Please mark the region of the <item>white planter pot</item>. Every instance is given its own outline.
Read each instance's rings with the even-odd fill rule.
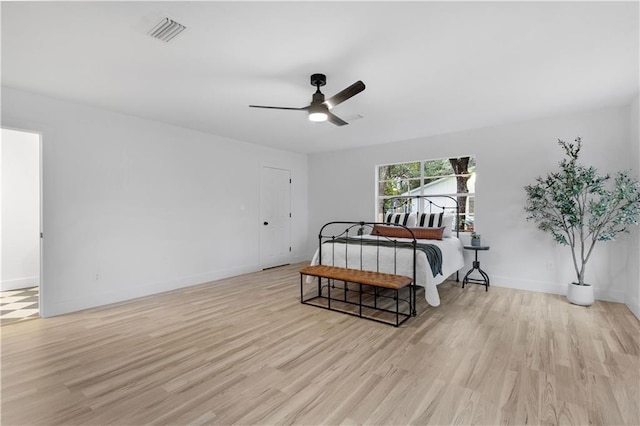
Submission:
[[[591,306],[594,302],[594,295],[593,286],[589,285],[579,285],[574,283],[570,283],[568,289],[567,295],[567,299],[572,303],[577,305],[586,306]]]

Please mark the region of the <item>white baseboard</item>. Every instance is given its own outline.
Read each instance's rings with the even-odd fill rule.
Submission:
[[[227,269],[160,282],[145,285],[133,288],[106,293],[95,294],[76,299],[63,301],[53,304],[49,303],[42,306],[46,311],[40,313],[44,317],[48,317],[129,300],[227,278],[254,272],[261,270],[260,264]],[[563,295],[567,293],[567,285],[550,282],[531,280],[500,276],[491,276],[491,286],[510,288],[522,290]],[[2,290],[23,288],[38,285],[38,278],[34,278],[6,281],[2,281]],[[595,289],[596,299],[601,300],[624,303],[624,293]],[[625,303],[636,317],[640,318],[640,304],[637,300]],[[292,258],[292,263],[309,261],[310,257],[305,255]]]
[[[16,290],[30,287],[39,286],[40,281],[39,277],[35,277],[21,278],[19,279],[7,280],[0,282],[0,291],[5,291]]]
[[[566,294],[567,290],[567,287],[556,283],[543,281],[529,280],[518,278],[499,276],[490,276],[491,286],[510,288],[521,290],[555,294]]]
[[[306,254],[292,257],[291,262],[292,263],[306,262],[310,262],[312,257],[313,257],[313,253],[309,254]]]
[[[42,307],[41,314],[42,317],[49,317],[125,301],[187,287],[253,272],[261,270],[260,266],[257,264],[244,267],[226,269],[208,273],[178,278],[167,281],[154,283],[117,291],[90,295],[75,299],[62,301],[54,304],[45,302]],[[45,285],[45,291],[48,284],[48,281]]]
[[[626,305],[635,316],[640,320],[640,301],[636,300],[633,300],[633,301],[625,303]]]
[[[608,289],[599,289],[597,286],[594,290],[594,295],[596,300],[599,300],[620,303],[624,303],[625,299],[625,293],[620,291],[615,291]]]
[[[540,281],[500,276],[491,277],[491,286],[510,288],[522,290],[546,293],[562,295],[566,295],[568,284],[560,284],[553,282]],[[594,295],[596,300],[624,303],[625,293],[608,289],[603,289],[596,287],[594,290]]]

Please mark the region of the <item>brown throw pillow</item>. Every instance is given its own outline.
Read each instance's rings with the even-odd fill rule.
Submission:
[[[392,238],[413,238],[410,232],[406,229],[402,227],[378,225],[374,225],[371,235],[376,236],[382,236]],[[436,228],[409,228],[413,233],[416,239],[423,239],[442,240],[442,237],[445,227],[440,227]]]
[[[442,227],[426,228],[410,228],[414,234],[416,239],[425,239],[438,240],[442,240],[444,231],[446,226],[440,226]]]

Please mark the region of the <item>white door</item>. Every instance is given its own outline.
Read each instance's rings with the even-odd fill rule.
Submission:
[[[262,170],[261,178],[260,237],[260,260],[262,269],[283,265],[290,263],[291,247],[291,189],[290,170],[279,169],[265,166]]]

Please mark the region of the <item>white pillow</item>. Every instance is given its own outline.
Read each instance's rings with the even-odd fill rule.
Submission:
[[[445,214],[444,216],[442,225],[446,227],[445,228],[443,232],[443,238],[448,238],[453,236],[453,230],[455,226],[456,215],[454,214]]]

